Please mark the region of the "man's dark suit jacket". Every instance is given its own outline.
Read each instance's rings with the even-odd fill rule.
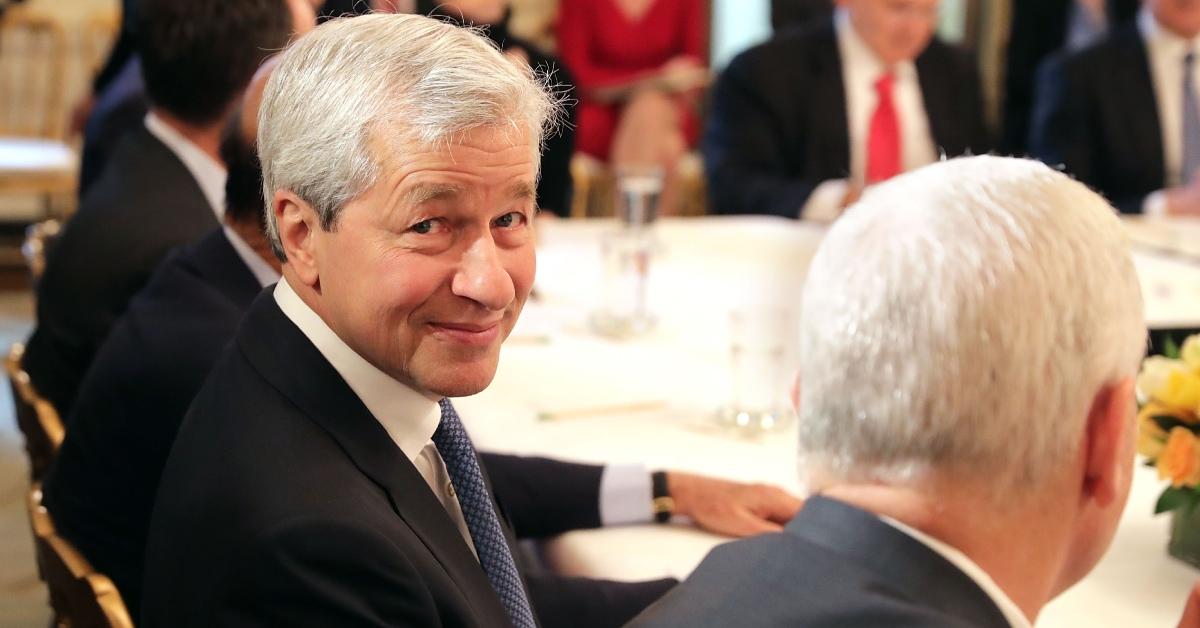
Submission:
[[[196,240],[218,225],[214,212],[195,179],[178,158],[142,126],[125,136],[101,178],[96,182],[54,246],[37,289],[37,326],[28,343],[24,365],[38,391],[50,400],[64,417],[68,415],[86,370],[113,325],[171,248]]]
[[[842,67],[834,22],[827,19],[781,35],[737,55],[720,77],[713,92],[710,116],[702,144],[712,207],[717,214],[772,214],[795,218],[816,186],[825,180],[847,178],[850,168],[850,147]],[[988,152],[989,142],[983,121],[978,73],[971,57],[934,39],[915,61],[932,139],[939,150],[949,156]]]
[[[1006,154],[1024,155],[1027,151],[1031,112],[1033,105],[1037,69],[1045,59],[1065,45],[1075,0],[1013,0],[1010,35],[1005,57],[1004,94],[1003,116],[1004,120],[1001,148]],[[1121,24],[1135,16],[1139,5],[1139,0],[1106,0],[1106,10],[1110,28]]]
[[[143,618],[146,625],[448,625],[502,625],[507,617],[474,556],[420,475],[336,372],[279,309],[269,291],[254,304],[242,328],[200,392],[179,434],[162,476],[147,550]],[[537,537],[600,524],[598,505],[601,467],[486,454],[482,461],[506,520],[520,537]],[[543,626],[621,626],[674,584],[672,580],[629,584],[542,575],[527,578],[532,603]]]
[[[143,127],[147,109],[147,102],[142,74],[140,57],[133,55],[114,75],[96,96],[95,103],[84,129],[79,182],[79,199],[85,199],[90,188],[100,177],[112,156],[115,149],[126,135],[136,129]]]
[[[1145,196],[1165,186],[1164,152],[1157,103],[1146,49],[1136,25],[1132,22],[1116,30],[1097,44],[1073,54],[1049,58],[1039,73],[1038,90],[1029,144],[1032,155],[1053,166],[1064,165],[1067,172],[1103,194],[1123,213],[1140,213]]]
[[[739,541],[715,548],[685,582],[629,624],[633,628],[702,628],[803,626],[808,627],[880,627],[1009,628],[1009,623],[989,596],[967,575],[925,545],[869,513],[833,500],[814,496],[782,532]]]
[[[140,604],[143,556],[153,501],[161,473],[181,419],[224,347],[234,335],[241,318],[262,288],[219,229],[194,245],[173,252],[137,296],[101,348],[85,378],[69,418],[62,448],[44,481],[44,501],[62,535],[75,544],[98,570],[112,578],[134,617]]]

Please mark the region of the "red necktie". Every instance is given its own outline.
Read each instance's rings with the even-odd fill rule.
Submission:
[[[901,136],[898,117],[893,100],[893,74],[887,73],[880,77],[874,84],[877,94],[877,105],[870,122],[867,151],[868,155],[866,179],[868,184],[881,182],[901,172]]]

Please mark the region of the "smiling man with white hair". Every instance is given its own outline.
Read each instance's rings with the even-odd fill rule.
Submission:
[[[739,535],[779,528],[801,505],[781,490],[674,472],[655,472],[490,454],[480,462],[450,398],[478,393],[493,380],[502,343],[530,293],[534,270],[533,222],[539,145],[558,107],[526,65],[514,63],[476,33],[420,16],[375,15],[327,23],[286,51],[263,91],[257,135],[272,250],[282,264],[282,280],[257,299],[183,421],[162,474],[146,550],[144,625],[429,626],[611,627],[622,625],[675,582],[624,583],[522,573],[514,559],[513,538],[549,536],[573,529],[652,519],[654,497],[672,497],[675,512],[709,529]]]
[[[1147,341],[1140,289],[1121,226],[1111,206],[1085,186],[1037,162],[997,157],[973,157],[937,163],[881,184],[833,225],[812,262],[803,294],[799,375],[800,454],[813,496],[784,532],[722,546],[711,553],[688,580],[634,623],[639,626],[1030,626],[1044,604],[1088,573],[1108,546],[1127,496],[1133,469],[1133,378]]]

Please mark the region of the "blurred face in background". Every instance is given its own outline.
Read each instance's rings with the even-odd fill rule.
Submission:
[[[1190,39],[1200,34],[1200,0],[1144,0],[1144,4],[1149,8],[1159,24],[1179,36]]]
[[[497,24],[502,21],[508,4],[507,0],[447,0],[439,3],[439,8],[445,13],[452,15],[461,14],[465,21],[476,24]]]
[[[323,3],[323,0],[287,0],[287,6],[292,16],[295,36],[298,37],[308,33],[314,29],[316,22],[316,12]]]
[[[838,5],[846,9],[856,33],[863,39],[885,65],[890,66],[915,59],[926,47],[932,38],[937,21],[940,0],[838,0]]]

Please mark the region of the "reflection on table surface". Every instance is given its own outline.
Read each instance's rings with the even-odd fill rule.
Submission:
[[[715,412],[728,399],[730,387],[729,311],[739,307],[797,306],[804,273],[824,230],[818,227],[771,217],[664,220],[658,225],[656,255],[651,265],[650,307],[659,321],[653,332],[634,340],[616,341],[594,335],[587,326],[587,313],[597,305],[600,268],[599,239],[616,224],[608,221],[558,221],[540,226],[537,291],[504,350],[496,380],[484,393],[456,402],[479,448],[602,463],[643,462],[650,467],[689,470],[742,480],[771,482],[802,492],[796,461],[794,426],[752,439],[716,427]],[[1137,468],[1131,497],[1112,549],[1088,578],[1049,605],[1038,622],[1040,626],[1174,626],[1187,593],[1200,574],[1165,555],[1169,519],[1150,515],[1161,486],[1151,469]],[[648,525],[569,533],[545,544],[545,555],[554,568],[567,574],[631,580],[668,576],[685,577],[712,547],[726,539],[685,527]],[[1200,327],[1200,263],[1176,251],[1145,245],[1145,224],[1129,223],[1150,326]]]

